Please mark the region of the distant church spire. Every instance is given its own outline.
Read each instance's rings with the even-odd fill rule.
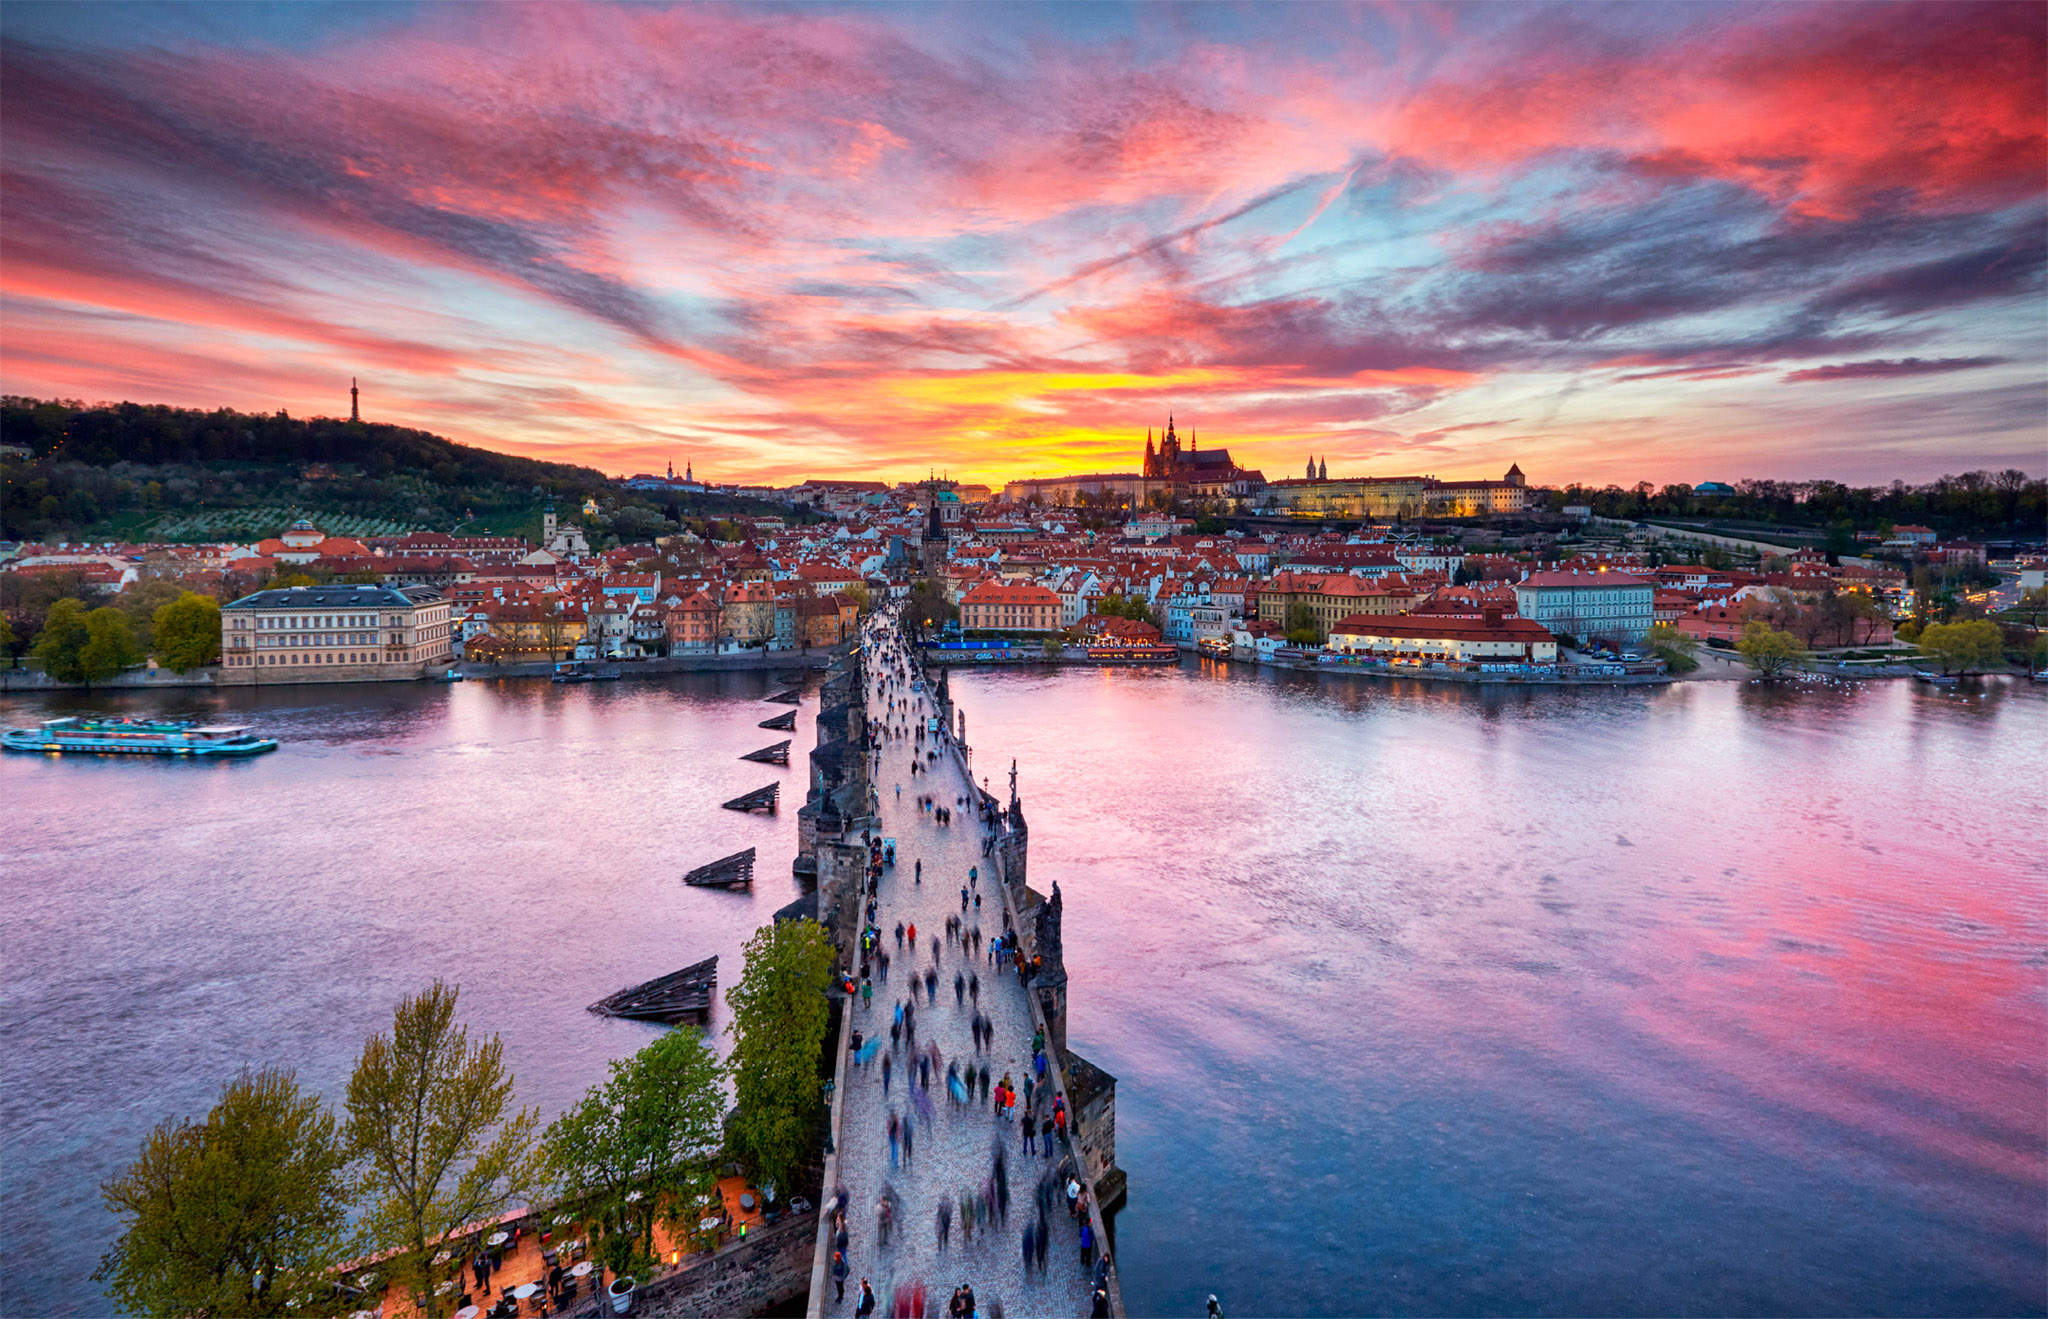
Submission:
[[[351,378],[351,422],[360,422],[359,407],[359,392],[356,378]]]

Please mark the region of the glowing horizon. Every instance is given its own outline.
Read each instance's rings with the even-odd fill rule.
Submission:
[[[1,26],[0,377],[7,392],[344,417],[350,376],[362,379],[365,415],[498,450],[634,473],[691,463],[704,480],[786,483],[809,476],[905,480],[939,467],[971,482],[1137,468],[1145,433],[1168,417],[1275,480],[1323,457],[1334,474],[1497,477],[1515,462],[1538,484],[1830,477],[1863,484],[1981,468],[2043,471],[2048,450],[2048,55],[2037,9],[2016,5],[1081,7],[9,6]]]

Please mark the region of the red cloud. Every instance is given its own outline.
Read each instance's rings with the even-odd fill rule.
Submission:
[[[1556,150],[1617,152],[1645,175],[1733,180],[1801,213],[1842,219],[1899,198],[1924,211],[1998,204],[2038,195],[2048,163],[2048,63],[2039,8],[2016,3],[1976,6],[1814,6],[1759,24],[1708,28],[1698,37],[1646,52],[1617,52],[1595,34],[1543,18],[1523,33],[1529,48],[1481,75],[1427,86],[1407,105],[1394,126],[1394,148],[1448,168],[1515,165]]]

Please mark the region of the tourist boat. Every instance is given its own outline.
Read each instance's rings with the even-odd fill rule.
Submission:
[[[11,728],[0,734],[0,744],[8,750],[30,752],[72,752],[96,754],[144,754],[180,757],[230,758],[252,756],[277,749],[276,740],[256,737],[246,727],[230,725],[195,726],[191,721],[154,721],[113,718],[99,719],[68,716],[47,720],[32,728]]]
[[[615,670],[609,672],[595,671],[587,667],[583,661],[566,661],[557,664],[550,680],[557,683],[579,683],[599,681],[617,681],[621,675]]]
[[[1213,658],[1229,658],[1232,653],[1232,644],[1228,638],[1212,636],[1200,639],[1197,643],[1197,649],[1200,654]]]
[[[1920,681],[1939,686],[1956,686],[1959,680],[1955,675],[1934,673],[1922,670],[1915,673],[1915,678]]]
[[[1177,646],[1166,643],[1137,643],[1133,644],[1089,646],[1086,653],[1091,662],[1106,664],[1170,664],[1179,662],[1180,652]]]

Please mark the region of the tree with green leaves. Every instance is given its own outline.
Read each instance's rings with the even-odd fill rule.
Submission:
[[[123,589],[112,602],[126,614],[138,646],[143,653],[149,653],[155,649],[154,618],[159,608],[186,593],[186,589],[174,581],[164,577],[144,577]]]
[[[1997,624],[1985,618],[1951,623],[1930,623],[1918,635],[1917,644],[1922,654],[1938,663],[1944,674],[1953,669],[1965,676],[1973,669],[1987,669],[2003,665],[2004,656],[2003,636]]]
[[[1285,639],[1293,646],[1313,646],[1321,642],[1322,636],[1312,607],[1305,603],[1296,602],[1287,606],[1284,625]]]
[[[85,682],[104,681],[141,662],[146,657],[135,637],[128,615],[119,608],[105,605],[86,616],[87,640],[78,653],[78,665]]]
[[[1669,623],[1657,623],[1647,633],[1646,642],[1655,653],[1665,661],[1669,670],[1674,673],[1689,672],[1698,668],[1697,654],[1699,643],[1697,639]]]
[[[4,615],[0,615],[0,657],[5,659],[7,667],[13,667],[13,650],[17,639],[11,623]]]
[[[1747,622],[1735,648],[1749,664],[1765,677],[1777,676],[1787,668],[1808,658],[1809,653],[1794,634],[1771,627],[1761,619],[1752,618]]]
[[[179,673],[217,662],[221,652],[221,614],[218,602],[207,596],[188,591],[156,610],[152,622],[159,661]]]
[[[527,1193],[533,1181],[532,1148],[539,1118],[527,1109],[509,1113],[514,1077],[503,1065],[501,1044],[495,1034],[472,1047],[465,1028],[455,1021],[459,989],[437,980],[428,989],[397,1004],[392,1033],[375,1035],[366,1044],[349,1081],[345,1099],[347,1144],[363,1166],[364,1227],[375,1247],[398,1252],[388,1261],[392,1279],[406,1286],[426,1316],[439,1316],[444,1300],[434,1287],[461,1267],[460,1259],[436,1266],[432,1259],[458,1227],[498,1216]]]
[[[662,1035],[628,1059],[612,1062],[610,1079],[594,1088],[550,1125],[539,1148],[544,1176],[562,1202],[574,1204],[601,1226],[597,1256],[616,1274],[637,1275],[653,1262],[652,1232],[657,1208],[665,1209],[671,1222],[696,1227],[695,1197],[716,1182],[710,1170],[722,1140],[721,1120],[725,1104],[722,1065],[695,1029],[674,1029]],[[630,1207],[625,1196],[636,1189],[643,1195],[639,1208]]]
[[[725,995],[733,1016],[729,1030],[737,1112],[730,1129],[731,1143],[763,1179],[789,1186],[812,1150],[822,1102],[820,1059],[830,1021],[828,994],[837,954],[823,927],[813,920],[776,921],[758,930],[745,949],[745,974]]]
[[[79,654],[91,638],[87,622],[88,611],[80,600],[67,597],[56,601],[49,606],[40,637],[30,652],[50,677],[56,681],[73,683],[86,681]]]
[[[265,1070],[231,1081],[203,1123],[168,1119],[144,1138],[137,1160],[100,1187],[108,1209],[123,1220],[123,1232],[94,1275],[123,1312],[155,1316],[283,1316],[323,1300],[331,1269],[351,1251],[346,1227],[350,1196],[346,1149],[337,1137],[335,1119],[315,1097],[302,1094],[289,1070]]]

